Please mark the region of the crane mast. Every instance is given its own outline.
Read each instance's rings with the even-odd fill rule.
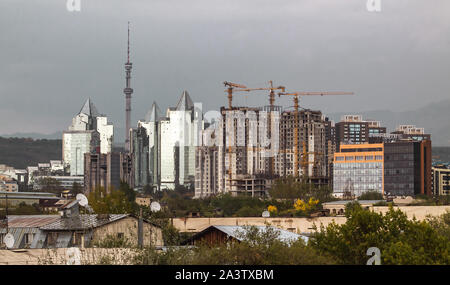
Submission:
[[[294,176],[297,177],[300,175],[298,170],[299,166],[299,149],[298,151],[299,143],[299,137],[298,132],[299,134],[299,96],[316,96],[339,95],[353,95],[353,92],[293,92],[289,93],[281,92],[277,94],[280,96],[294,96],[294,135]],[[304,148],[304,156],[308,154]],[[302,162],[302,166],[304,165]]]

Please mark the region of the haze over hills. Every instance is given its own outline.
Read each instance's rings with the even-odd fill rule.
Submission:
[[[381,121],[382,125],[387,127],[388,132],[395,130],[396,126],[401,124],[408,125],[414,125],[425,128],[425,132],[431,134],[433,146],[450,146],[450,99],[438,102],[429,104],[421,108],[414,110],[399,112],[385,110],[365,111],[354,111],[334,113],[327,114],[328,117],[336,122],[340,122],[341,116],[348,114],[361,114],[365,120],[372,120]]]
[[[55,132],[50,134],[32,133],[23,133],[19,132],[10,134],[4,134],[0,135],[0,137],[7,138],[31,138],[36,140],[45,139],[50,140],[57,139],[61,139],[62,137],[62,133],[60,130],[59,132]]]
[[[382,125],[387,127],[389,132],[395,130],[396,126],[402,124],[411,124],[425,128],[425,132],[432,135],[433,146],[450,146],[450,99],[438,102],[429,104],[421,108],[414,110],[404,111],[398,112],[386,110],[360,111],[357,110],[346,112],[331,113],[325,114],[330,118],[336,122],[340,121],[341,116],[348,114],[359,114],[363,115],[363,119],[367,120],[371,119],[381,121]],[[8,138],[16,137],[21,138],[46,139],[61,139],[62,131],[49,134],[33,133],[18,133],[0,135],[1,137]],[[120,144],[123,140],[124,127],[120,124],[114,123],[114,132],[115,144]]]

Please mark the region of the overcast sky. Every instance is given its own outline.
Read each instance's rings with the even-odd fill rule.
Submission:
[[[66,129],[87,98],[91,98],[101,113],[105,113],[119,130],[123,133],[125,101],[124,95],[127,28],[127,21],[131,21],[132,29],[131,39],[132,83],[134,90],[132,101],[132,125],[142,118],[155,100],[163,110],[175,104],[183,90],[188,90],[194,102],[202,102],[205,110],[219,108],[227,103],[222,82],[226,80],[243,84],[249,87],[265,87],[270,79],[277,85],[285,85],[291,91],[354,91],[357,96],[332,96],[301,99],[302,107],[319,109],[325,112],[353,112],[382,109],[391,110],[407,110],[419,108],[429,103],[450,98],[450,0],[382,0],[381,12],[367,12],[365,0],[117,0],[81,0],[81,12],[68,12],[65,0],[0,0],[0,134],[23,132],[50,133]],[[233,104],[259,106],[268,103],[267,92],[236,94]],[[277,99],[277,103],[286,106],[292,105],[290,98]],[[121,132],[116,138],[123,139]]]

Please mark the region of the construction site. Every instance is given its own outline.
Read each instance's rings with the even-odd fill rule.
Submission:
[[[282,177],[293,176],[297,180],[301,180],[318,185],[331,185],[333,155],[336,149],[335,140],[334,123],[318,110],[311,110],[300,106],[299,97],[307,96],[353,95],[353,92],[286,92],[286,86],[274,86],[271,80],[267,87],[249,88],[246,85],[224,81],[229,106],[220,108],[221,117],[218,122],[203,131],[202,138],[202,144],[196,148],[195,191],[195,197],[200,198],[221,193],[229,193],[233,196],[242,195],[248,195],[254,197],[265,197],[276,179]],[[233,106],[233,96],[242,93],[256,93],[256,91],[268,91],[269,104],[260,107],[238,106]],[[274,103],[276,98],[293,98],[293,105],[286,108]]]

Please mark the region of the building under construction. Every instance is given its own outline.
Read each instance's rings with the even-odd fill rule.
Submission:
[[[265,196],[276,178],[292,175],[301,178],[306,178],[311,182],[322,184],[328,184],[332,170],[331,166],[334,152],[334,143],[332,123],[320,111],[302,110],[299,114],[297,124],[295,120],[294,111],[282,111],[280,105],[260,108],[241,107],[221,108],[222,118],[215,129],[208,129],[203,131],[203,145],[196,148],[195,197],[203,197],[220,193],[229,193],[235,196],[244,194],[254,197]],[[295,126],[299,126],[299,143],[294,144],[294,134]],[[297,174],[295,174],[295,161],[297,165]],[[295,145],[299,146],[295,155]]]

